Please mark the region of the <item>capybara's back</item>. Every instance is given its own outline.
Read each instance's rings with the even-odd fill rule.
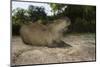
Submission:
[[[41,46],[47,45],[52,43],[52,39],[53,35],[52,37],[51,32],[49,29],[49,28],[44,25],[37,23],[32,23],[28,25],[23,25],[20,30],[20,34],[22,38],[22,40],[25,42],[23,43],[34,45],[38,45],[36,46],[40,45],[39,46],[43,45]]]

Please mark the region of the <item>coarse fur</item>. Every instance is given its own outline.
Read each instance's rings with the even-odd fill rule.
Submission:
[[[61,39],[63,36],[63,31],[68,28],[68,27],[70,24],[70,20],[67,18],[59,18],[61,19],[54,20],[53,23],[46,25],[44,25],[40,23],[31,23],[27,25],[23,25],[20,30],[20,34],[22,39],[24,42],[24,43],[36,46],[57,46],[60,41],[61,43]]]

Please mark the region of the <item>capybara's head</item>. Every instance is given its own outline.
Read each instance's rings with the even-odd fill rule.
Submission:
[[[53,31],[58,32],[62,32],[66,30],[67,30],[68,27],[71,23],[70,19],[66,17],[62,18],[61,18],[54,20],[54,23],[52,24],[51,25]]]

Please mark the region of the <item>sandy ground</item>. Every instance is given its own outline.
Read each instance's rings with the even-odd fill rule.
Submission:
[[[95,58],[95,34],[91,34],[87,33],[89,34],[72,34],[65,36],[65,38],[63,39],[66,43],[71,45],[73,47],[56,48],[58,47],[54,48],[44,47],[39,47],[27,45],[22,42],[21,38],[17,36],[13,36],[12,39],[12,43],[11,47],[12,45],[11,52],[11,57],[12,65],[19,65],[34,64],[39,64],[54,63],[70,62],[85,61],[93,61],[97,60]]]

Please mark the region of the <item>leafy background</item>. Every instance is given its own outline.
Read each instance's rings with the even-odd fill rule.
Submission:
[[[21,8],[17,8],[12,10],[12,34],[15,35],[19,35],[19,30],[21,26],[21,25],[30,23],[31,22],[33,23],[39,20],[43,21],[42,22],[42,24],[46,24],[51,23],[48,21],[51,21],[61,17],[66,17],[66,16],[70,18],[71,22],[71,25],[69,27],[68,32],[71,33],[75,32],[78,33],[76,32],[81,33],[95,33],[96,31],[96,6],[82,5],[76,5],[62,4],[52,3],[48,3],[48,6],[49,4],[52,10],[53,14],[54,15],[47,15],[46,11],[45,13],[45,9],[42,5],[42,7],[34,6],[35,5],[30,5],[29,4],[28,9]]]

